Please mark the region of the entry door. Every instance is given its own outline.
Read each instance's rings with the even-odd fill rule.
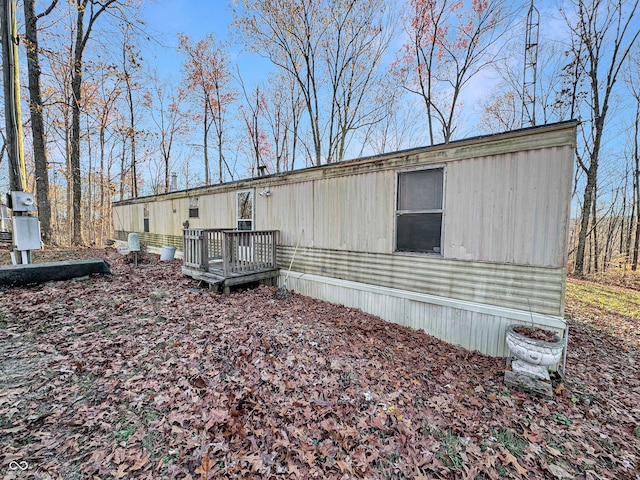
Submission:
[[[254,189],[238,191],[236,195],[236,225],[238,231],[254,231]],[[250,238],[241,236],[238,243],[238,259],[244,261],[252,261],[253,255],[253,243]]]

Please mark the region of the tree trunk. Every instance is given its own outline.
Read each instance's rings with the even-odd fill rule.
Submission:
[[[80,154],[80,108],[82,97],[82,77],[83,69],[82,60],[84,47],[85,45],[83,36],[84,30],[84,14],[86,10],[86,4],[84,5],[77,5],[76,33],[71,84],[72,88],[72,97],[71,101],[72,109],[71,148],[71,177],[73,201],[72,209],[73,211],[73,230],[72,245],[83,245],[82,230],[82,223],[81,200],[82,196],[81,179]]]
[[[136,142],[135,120],[131,80],[127,62],[127,45],[123,43],[122,55],[123,55],[123,71],[127,94],[127,104],[129,111],[129,120],[128,131],[131,147],[131,159],[130,164],[132,197],[134,198],[138,197],[137,178]]]
[[[205,186],[210,184],[208,149],[208,134],[210,126],[208,120],[208,113],[209,109],[208,102],[208,96],[205,95],[204,116],[204,125],[203,148],[204,157],[205,175]]]
[[[599,273],[599,248],[597,230],[598,225],[597,220],[597,208],[596,204],[597,200],[597,190],[594,185],[594,190],[592,202],[592,231],[593,237],[592,241],[593,243],[593,266],[595,274]]]
[[[625,243],[625,263],[629,263],[631,260],[631,253],[632,237],[635,224],[635,208],[636,202],[635,197],[635,193],[634,191],[631,207],[631,211],[629,215],[629,220],[627,229],[627,233]]]
[[[138,197],[137,175],[136,143],[136,138],[135,121],[133,100],[129,74],[125,70],[125,74],[127,89],[127,96],[129,111],[129,131],[131,146],[131,173],[132,177],[131,181],[132,189],[132,197],[134,198]],[[125,63],[126,65],[126,58]]]
[[[100,222],[100,241],[104,240],[107,234],[105,230],[105,181],[104,167],[105,153],[105,127],[103,122],[100,126],[99,136],[100,158],[99,194],[100,198],[99,202]]]
[[[584,267],[585,249],[587,241],[587,236],[592,202],[593,186],[595,182],[595,178],[589,174],[587,178],[587,183],[585,187],[583,198],[583,203],[581,211],[581,217],[580,228],[578,236],[578,245],[576,253],[576,259],[574,273],[578,276],[583,276],[584,272]],[[589,171],[590,174],[591,169]]]
[[[87,142],[88,164],[87,187],[87,194],[88,198],[86,203],[87,207],[86,215],[88,222],[88,229],[86,229],[88,236],[88,241],[91,246],[94,242],[94,220],[93,203],[94,205],[92,182],[92,162],[91,139],[88,122],[87,123]]]
[[[126,174],[126,141],[127,135],[123,129],[122,148],[120,159],[121,160],[120,165],[120,183],[119,200],[123,200],[125,196]]]
[[[640,247],[640,152],[638,148],[638,134],[636,133],[636,150],[634,155],[635,167],[633,174],[633,186],[635,201],[634,205],[636,213],[636,233],[633,242],[633,262],[631,266],[631,270],[636,271],[638,268],[638,250]],[[638,128],[636,124],[636,131]]]
[[[36,194],[42,241],[46,244],[51,243],[51,208],[49,196],[48,163],[46,153],[43,119],[43,106],[40,81],[41,71],[39,61],[37,19],[34,8],[34,0],[24,0],[25,27],[27,59],[29,88],[31,124],[35,168]],[[47,13],[55,6],[57,0],[54,0]]]
[[[636,220],[633,253],[632,270],[637,271],[640,241],[640,142],[639,136],[640,134],[640,127],[639,123],[640,119],[640,104],[637,97],[636,100],[636,120],[634,124],[634,149],[633,153],[634,159],[633,180],[634,200],[633,208],[635,209]]]
[[[71,143],[71,129],[69,123],[69,110],[65,107],[65,146],[66,150],[65,167],[66,195],[66,211],[65,240],[68,244],[71,240],[72,236],[73,222],[72,223],[73,215],[72,209],[73,199],[73,190],[71,187],[72,170],[71,163],[71,152],[72,148]]]
[[[165,177],[164,181],[165,187],[165,193],[168,193],[170,190],[170,182],[169,167],[170,153],[166,152],[162,152],[164,153],[164,163]]]

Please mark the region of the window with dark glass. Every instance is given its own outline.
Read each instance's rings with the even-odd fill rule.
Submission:
[[[417,171],[403,172],[398,174],[398,190],[396,217],[396,251],[402,252],[441,253],[442,222],[443,214],[443,196],[444,168],[434,168]]]
[[[198,218],[199,216],[199,198],[197,197],[190,197],[189,200],[189,218]]]
[[[149,207],[146,203],[143,207],[143,232],[148,232],[150,231],[149,218]]]

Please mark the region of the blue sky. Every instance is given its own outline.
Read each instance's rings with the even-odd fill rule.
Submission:
[[[196,41],[213,32],[219,40],[224,41],[229,39],[229,27],[233,19],[233,14],[227,6],[227,0],[167,0],[151,1],[147,0],[143,6],[143,17],[151,34],[152,41],[147,44],[142,53],[149,64],[155,64],[160,76],[172,77],[175,82],[180,80],[180,69],[185,57],[177,51],[177,33],[184,33]],[[251,78],[259,77],[266,78],[265,69],[271,69],[270,63],[264,59],[243,51],[240,46],[233,42],[229,45],[233,65],[238,64],[243,76],[247,75]]]

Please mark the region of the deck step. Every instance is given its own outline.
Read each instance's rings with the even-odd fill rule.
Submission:
[[[231,287],[249,284],[251,283],[268,281],[272,283],[274,279],[278,277],[279,269],[273,269],[258,271],[247,272],[246,274],[236,274],[226,278],[222,275],[210,272],[206,272],[187,267],[182,267],[182,274],[188,276],[196,280],[209,284],[210,290],[218,291],[221,290],[225,293],[229,293]]]
[[[204,272],[195,273],[190,275],[193,279],[197,280],[211,284],[222,284],[225,280],[224,278],[210,273]]]

